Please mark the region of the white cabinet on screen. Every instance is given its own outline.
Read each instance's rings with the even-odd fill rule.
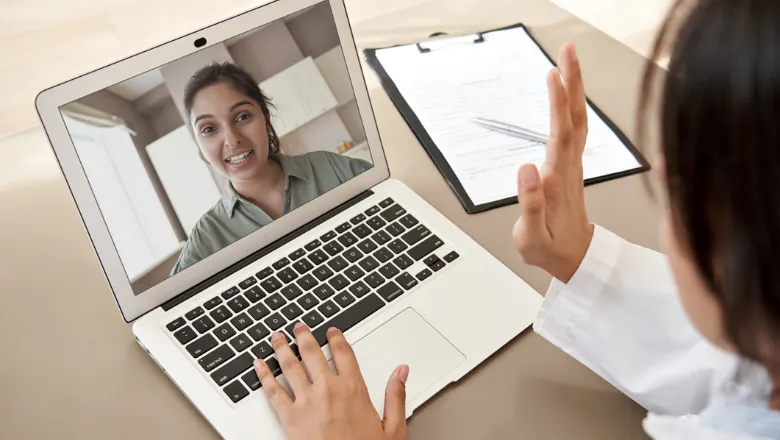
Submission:
[[[272,101],[275,108],[272,112],[272,123],[279,137],[287,134],[338,106],[338,101],[331,90],[315,62],[311,57],[308,57],[258,85],[261,89]]]

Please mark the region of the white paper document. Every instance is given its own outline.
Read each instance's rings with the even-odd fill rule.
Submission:
[[[474,38],[438,45],[429,52],[421,53],[416,44],[376,50],[377,58],[449,164],[475,206],[514,197],[517,189],[516,172],[523,163],[542,164],[545,154],[545,145],[491,131],[474,123],[472,118],[487,118],[511,124],[540,133],[550,134],[550,114],[546,78],[552,64],[522,27],[483,34],[485,42],[473,43]],[[641,163],[589,105],[589,133],[583,158],[585,180],[641,168]]]

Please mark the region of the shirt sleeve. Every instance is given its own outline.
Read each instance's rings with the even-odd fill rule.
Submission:
[[[171,270],[170,277],[205,258],[200,251],[201,232],[199,227],[201,223],[200,221],[192,231],[179,256],[178,260]]]
[[[667,259],[660,253],[629,243],[603,228],[596,226],[592,243],[579,269],[567,284],[553,279],[534,326],[535,331],[584,364],[647,409],[658,414],[679,415],[698,413],[706,406],[715,382],[723,380],[735,368],[737,357],[711,346],[690,324],[679,300]]]

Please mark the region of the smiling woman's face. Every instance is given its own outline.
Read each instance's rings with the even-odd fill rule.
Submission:
[[[196,140],[202,153],[208,162],[220,173],[233,182],[250,180],[261,173],[268,161],[269,153],[269,141],[266,118],[259,104],[251,98],[244,95],[226,83],[218,83],[199,90],[194,98],[190,118]]]

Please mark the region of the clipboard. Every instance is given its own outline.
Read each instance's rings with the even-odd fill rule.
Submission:
[[[494,200],[474,202],[455,171],[403,94],[379,58],[378,53],[386,49],[414,46],[421,55],[427,54],[448,45],[477,45],[486,44],[485,36],[499,32],[516,29],[523,29],[530,39],[546,58],[551,67],[556,65],[554,61],[523,24],[514,25],[470,35],[452,37],[440,32],[431,35],[432,40],[409,44],[364,50],[368,65],[376,72],[384,89],[441,174],[445,179],[467,212],[473,214],[516,203],[518,199],[513,195]],[[617,138],[636,162],[636,167],[591,178],[586,178],[584,185],[591,185],[648,171],[651,167],[646,159],[619,128],[588,98],[586,98],[590,108]],[[516,190],[516,183],[511,187]]]

